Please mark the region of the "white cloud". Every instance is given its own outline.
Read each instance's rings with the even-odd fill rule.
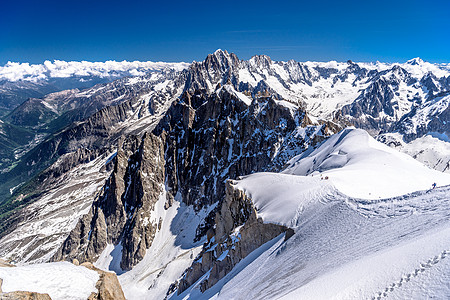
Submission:
[[[51,78],[65,78],[75,76],[96,76],[100,77],[115,76],[135,76],[144,75],[147,71],[156,70],[161,70],[167,68],[175,69],[179,71],[186,68],[190,64],[184,63],[147,62],[133,61],[132,62],[126,61],[117,62],[117,61],[96,62],[80,61],[82,62],[72,61],[68,62],[59,60],[51,61],[46,60],[43,64],[36,64],[9,62],[5,65],[0,67],[0,80],[16,81],[20,80],[31,81],[36,81]]]

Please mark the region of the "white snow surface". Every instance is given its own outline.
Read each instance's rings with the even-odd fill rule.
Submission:
[[[235,187],[244,190],[254,203],[258,216],[267,222],[287,225],[295,230],[295,235],[286,241],[280,236],[263,245],[244,259],[228,274],[204,294],[198,289],[202,278],[189,289],[180,295],[171,294],[171,299],[379,299],[448,299],[450,295],[449,275],[450,265],[450,178],[447,174],[428,169],[413,159],[373,140],[364,131],[349,128],[330,138],[315,150],[292,159],[285,173],[256,173],[232,182]],[[432,181],[437,181],[441,186],[431,190]],[[400,178],[409,172],[408,181]],[[366,193],[371,185],[374,195]],[[328,180],[319,178],[329,176]]]
[[[431,168],[445,172],[450,174],[450,142],[443,141],[430,135],[426,135],[413,141],[409,143],[404,145],[400,151],[410,155],[417,160],[422,162]]]
[[[191,206],[187,206],[181,202],[180,195],[176,195],[173,205],[165,211],[164,206],[166,199],[166,194],[164,191],[161,195],[152,214],[152,219],[158,220],[162,217],[161,229],[157,231],[154,239],[143,260],[134,266],[132,270],[125,272],[120,269],[120,260],[122,255],[120,243],[118,246],[109,245],[100,256],[95,265],[102,269],[116,272],[120,283],[127,299],[163,299],[172,283],[174,283],[191,264],[201,250],[202,245],[205,241],[204,239],[197,242],[193,242],[197,226],[215,206],[213,206],[196,213]]]
[[[297,221],[296,217],[299,213],[303,212],[306,207],[316,204],[316,200],[328,194],[336,191],[329,181],[322,180],[318,177],[297,176],[293,175],[274,173],[256,173],[236,182],[235,187],[244,190],[247,195],[253,200],[258,216],[266,222],[284,225],[291,227],[295,225]]]
[[[3,278],[2,292],[26,291],[42,293],[48,293],[53,300],[78,299],[87,299],[92,292],[98,292],[95,286],[99,278],[99,274],[95,271],[86,268],[82,266],[76,266],[68,262],[59,262],[55,263],[49,263],[23,266],[7,268],[0,268],[0,278]]]
[[[8,260],[13,260],[19,264],[45,262],[49,261],[77,223],[80,217],[88,212],[97,194],[103,185],[110,172],[100,171],[105,165],[111,155],[100,157],[90,162],[79,165],[71,170],[55,184],[55,187],[47,191],[40,199],[26,207],[23,211],[23,221],[17,224],[17,228],[0,239],[0,256]]]
[[[389,145],[397,150],[407,154],[429,167],[442,172],[450,173],[450,142],[442,139],[442,136],[437,137],[430,135],[426,135],[416,139],[408,143],[404,143],[402,135],[398,133],[388,133],[381,135],[386,138]]]
[[[252,101],[253,100],[244,94],[235,90],[232,85],[228,84],[220,88],[216,93],[219,95],[221,90],[224,89],[228,92],[232,94],[236,95],[237,98],[243,102],[248,106],[250,106]]]
[[[341,192],[351,197],[366,199],[376,199],[394,197],[420,190],[430,189],[433,183],[441,186],[450,184],[450,175],[428,168],[409,156],[401,153],[375,140],[365,130],[348,128],[332,136],[319,147],[313,151],[306,152],[293,158],[288,162],[289,166],[283,173],[295,175],[328,177],[330,182]]]
[[[310,214],[300,213],[294,236],[284,243],[282,239],[275,239],[255,251],[257,256],[248,261],[242,261],[241,269],[216,287],[204,294],[200,294],[196,291],[190,291],[194,299],[210,298],[223,299],[267,299],[272,298],[295,299],[377,299],[384,297],[395,299],[426,299],[433,296],[437,299],[447,299],[450,294],[449,278],[450,234],[450,222],[448,216],[450,187],[446,186],[429,192],[417,193],[401,198],[370,202],[349,199],[343,195],[319,198]]]

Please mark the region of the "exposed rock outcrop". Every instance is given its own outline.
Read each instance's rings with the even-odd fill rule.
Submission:
[[[115,160],[115,167],[102,192],[87,215],[83,216],[69,236],[53,258],[53,260],[70,259],[76,258],[82,262],[95,260],[108,243],[117,245],[120,241],[123,245],[121,268],[128,269],[142,259],[146,251],[150,246],[157,228],[157,220],[151,220],[151,212],[163,191],[164,177],[164,149],[162,139],[147,133],[141,139],[137,137],[131,137],[125,140],[118,151]]]
[[[241,190],[233,188],[232,181],[227,181],[226,190],[226,196],[220,210],[217,212],[215,220],[215,236],[206,243],[198,258],[186,272],[178,284],[178,294],[180,294],[197,281],[205,274],[209,271],[209,276],[200,283],[200,290],[203,292],[210,288],[232,270],[235,265],[257,248],[281,234],[285,233],[285,240],[293,235],[293,230],[285,226],[263,222],[262,219],[257,217],[257,213],[250,198]]]
[[[15,267],[15,265],[11,264],[8,262],[2,259],[0,259],[0,267]]]
[[[193,205],[196,210],[223,200],[225,193],[225,179],[280,167],[291,157],[281,154],[288,150],[290,154],[299,152],[316,143],[333,131],[328,124],[311,126],[312,122],[302,110],[297,110],[270,97],[265,97],[254,99],[240,99],[236,91],[227,84],[212,94],[200,90],[192,94],[187,92],[173,104],[151,134],[147,132],[142,139],[131,137],[124,140],[116,155],[114,169],[103,190],[87,215],[83,216],[53,259],[57,260],[78,258],[80,262],[94,261],[108,244],[122,245],[121,267],[127,271],[141,260],[152,243],[160,221],[150,218],[155,204],[161,196],[166,209],[172,205],[174,195],[179,194],[186,205]],[[214,212],[198,228],[197,235],[199,240],[214,224]],[[305,127],[305,132],[300,136],[295,129],[299,127]]]
[[[47,294],[43,294],[35,292],[21,291],[14,291],[16,292],[2,293],[0,291],[0,299],[5,300],[51,300],[51,297]]]
[[[117,277],[116,273],[106,272],[101,270],[97,268],[90,263],[86,262],[81,265],[95,271],[99,273],[100,277],[96,285],[98,292],[96,293],[92,293],[88,298],[88,300],[125,300],[124,294]]]

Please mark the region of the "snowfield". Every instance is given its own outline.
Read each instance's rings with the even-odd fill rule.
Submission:
[[[179,296],[173,294],[172,299],[279,299],[379,299],[387,297],[393,299],[449,299],[450,289],[450,175],[427,168],[408,156],[400,153],[372,139],[365,131],[349,128],[333,136],[316,149],[293,158],[283,173],[255,173],[234,182],[234,186],[245,191],[253,200],[258,215],[266,222],[287,225],[295,230],[295,235],[286,241],[279,237],[263,245],[243,260],[225,277],[211,289],[202,294],[197,287],[191,288]],[[431,190],[433,181],[439,186]]]
[[[160,196],[152,216],[157,220],[162,219],[161,230],[157,231],[154,239],[143,260],[127,272],[122,271],[120,267],[121,251],[121,245],[116,246],[110,245],[104,250],[95,264],[95,266],[104,270],[113,271],[117,274],[120,283],[127,299],[164,299],[169,288],[183,273],[191,264],[201,250],[201,247],[205,241],[204,239],[194,243],[195,232],[198,225],[215,206],[210,207],[206,210],[195,213],[191,206],[186,206],[181,200],[179,193],[175,198],[173,205],[165,211],[164,204],[166,200],[166,195],[164,191]]]
[[[273,298],[298,299],[378,299],[386,296],[393,299],[426,299],[433,296],[439,299],[447,299],[450,294],[449,276],[450,234],[450,224],[448,212],[450,207],[448,196],[450,188],[446,187],[415,195],[368,204],[363,201],[349,202],[347,197],[326,197],[317,202],[313,213],[302,214],[295,228],[296,234],[285,242],[280,239],[251,262],[232,278],[228,278],[221,289],[202,295],[205,299],[213,297],[220,299],[264,299]],[[200,296],[199,292],[193,291],[194,298]]]
[[[411,157],[401,153],[375,140],[364,130],[348,128],[333,136],[312,153],[306,152],[290,160],[289,167],[282,173],[295,175],[328,177],[334,186],[341,192],[348,196],[366,199],[378,199],[398,196],[420,190],[431,189],[433,182],[440,186],[450,184],[450,175],[430,169],[426,167]]]
[[[428,73],[437,75],[427,86],[450,80],[450,65],[429,64],[417,58],[403,64],[361,63],[357,66],[350,62],[274,62],[265,56],[256,56],[247,61],[240,61],[234,71],[238,82],[264,93],[265,85],[275,96],[275,102],[289,109],[293,117],[300,107],[307,109],[309,127],[297,127],[286,140],[276,144],[277,154],[290,159],[279,173],[262,172],[243,176],[231,182],[234,188],[242,190],[252,201],[258,216],[263,222],[283,225],[294,229],[294,235],[287,240],[281,235],[264,244],[242,260],[212,288],[201,294],[200,283],[210,275],[210,270],[180,295],[167,293],[197,258],[207,237],[195,242],[196,230],[218,203],[198,211],[184,203],[180,193],[176,195],[172,205],[168,208],[165,188],[150,215],[143,222],[159,225],[151,245],[142,260],[129,271],[121,270],[122,244],[107,246],[94,264],[101,269],[115,272],[127,299],[295,299],[450,299],[450,146],[446,129],[445,113],[450,104],[450,95],[440,87],[435,89],[441,94],[433,94],[421,81]],[[109,153],[88,163],[80,164],[69,171],[24,210],[22,218],[15,229],[0,239],[0,257],[14,261],[19,267],[0,269],[4,292],[20,290],[49,293],[52,299],[86,299],[95,288],[99,273],[66,262],[48,263],[80,218],[90,210],[111,172],[105,165],[117,154]],[[112,83],[83,90],[64,91],[46,96],[42,103],[52,111],[58,112],[58,104],[64,92],[77,105],[79,98],[87,101],[105,95],[102,106],[109,106],[121,103],[136,91],[136,97],[125,121],[115,123],[112,129],[124,136],[151,132],[188,85],[183,76],[175,80],[170,70],[181,72],[191,66],[184,63],[123,62],[108,61],[103,63],[48,61],[41,65],[10,63],[0,67],[0,80],[34,82],[58,78],[78,78],[81,82],[86,76],[111,77],[133,76],[122,80],[119,85]],[[370,96],[371,85],[378,81],[385,82],[394,96],[385,105],[393,105],[395,113],[392,117],[380,110],[379,123],[407,118],[405,131],[387,132],[374,130],[385,144],[378,142],[362,129],[348,128],[300,154],[295,138],[309,139],[311,130],[323,120],[333,120],[336,112],[345,106]],[[254,99],[221,80],[221,88],[206,68],[202,84],[219,98],[224,91],[233,94],[248,107]],[[228,53],[218,50],[212,55],[231,72],[232,61]],[[227,138],[224,151],[228,151],[228,163],[235,158],[232,151],[238,140]],[[402,134],[418,134],[417,138],[407,143]],[[126,189],[123,199],[127,197],[131,181],[128,176]],[[442,126],[427,128],[438,119]],[[216,259],[224,261],[229,249]],[[233,241],[238,240],[240,227],[237,227]],[[411,78],[406,78],[401,69],[408,70]],[[370,121],[370,113],[360,118]],[[229,167],[221,174],[232,174]],[[278,126],[287,126],[284,118]],[[177,148],[178,155],[186,148]]]
[[[397,133],[387,133],[382,135],[382,136],[387,138],[388,143],[397,150],[407,154],[431,168],[443,172],[450,173],[450,148],[449,141],[447,141],[440,136],[433,136],[430,134],[424,136],[416,139],[408,143],[404,142],[401,135]]]
[[[42,293],[48,293],[53,300],[76,299],[87,299],[92,292],[97,292],[95,285],[99,279],[99,275],[96,271],[90,270],[82,266],[76,266],[68,262],[58,262],[6,268],[0,268],[0,276],[3,280],[2,288],[3,292],[28,291]]]

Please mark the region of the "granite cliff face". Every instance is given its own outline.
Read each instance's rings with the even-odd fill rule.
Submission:
[[[234,188],[231,181],[228,181],[226,187],[226,195],[221,207],[217,212],[215,218],[215,226],[208,233],[208,240],[203,247],[202,251],[193,263],[191,267],[186,270],[181,279],[176,285],[177,292],[178,296],[208,272],[210,274],[199,283],[201,292],[205,291],[213,286],[233,269],[233,267],[255,250],[267,242],[284,233],[286,240],[294,234],[294,230],[284,226],[275,224],[265,223],[259,218],[251,200],[243,191]]]
[[[347,125],[363,128],[388,144],[393,141],[391,133],[405,143],[432,133],[442,139],[449,135],[449,108],[450,73],[447,69],[422,62],[399,64],[324,63],[276,62],[263,55],[253,57],[247,61],[239,60],[234,54],[219,50],[200,62],[194,62],[186,70],[161,72],[158,76],[146,76],[127,78],[81,91],[73,90],[28,101],[8,117],[19,126],[49,126],[55,122],[69,125],[48,136],[31,149],[22,153],[16,166],[0,174],[4,194],[11,192],[13,200],[0,207],[3,235],[0,245],[20,260],[19,253],[23,253],[24,261],[71,260],[75,258],[82,262],[94,262],[113,246],[122,272],[129,271],[141,263],[152,249],[156,236],[162,232],[176,233],[166,225],[161,210],[167,211],[181,204],[192,209],[190,213],[201,219],[195,226],[194,244],[206,242],[196,260],[170,290],[181,293],[209,271],[201,284],[202,292],[210,288],[251,252],[281,234],[288,237],[293,233],[287,227],[261,222],[248,198],[238,190],[234,190],[230,180],[260,171],[278,171],[294,156],[314,147]],[[44,211],[46,202],[53,204],[48,210],[58,210],[58,205],[64,205],[66,214],[74,206],[76,214],[70,221],[54,218],[54,239],[40,236],[44,224],[38,219],[58,215],[33,213],[30,207]],[[86,169],[94,170],[98,176],[82,180],[92,185],[92,189],[68,184]],[[19,239],[28,225],[36,229],[25,239]],[[29,108],[36,104],[38,109],[33,116]],[[50,122],[40,122],[48,117]]]
[[[140,140],[136,137],[126,140],[117,151],[114,169],[97,200],[93,204],[89,213],[82,218],[53,258],[55,261],[64,258],[76,258],[80,261],[95,261],[108,243],[118,244],[120,242],[122,246],[122,258],[121,267],[126,270],[142,259],[145,254],[146,249],[150,247],[155,232],[158,228],[158,223],[151,220],[151,213],[162,191],[164,182],[164,151],[161,139],[151,134],[145,134]]]
[[[19,125],[27,129],[37,126],[42,132],[38,135],[28,135],[22,149],[16,149],[15,157],[21,161],[11,169],[13,144],[4,149],[11,157],[0,163],[3,167],[4,183],[0,188],[5,200],[8,196],[8,191],[22,183],[48,166],[61,154],[70,152],[80,147],[93,148],[115,143],[119,134],[140,134],[144,131],[151,131],[173,102],[185,92],[193,94],[200,90],[212,95],[219,85],[231,85],[235,91],[244,93],[252,98],[271,97],[275,100],[284,100],[324,122],[333,121],[342,125],[351,125],[368,130],[373,135],[399,131],[406,143],[432,132],[445,135],[447,125],[440,121],[445,115],[433,114],[426,116],[424,121],[415,122],[430,104],[450,91],[450,72],[447,66],[434,65],[415,59],[403,64],[372,64],[356,63],[349,61],[345,63],[277,62],[264,55],[253,56],[249,61],[239,60],[235,54],[217,50],[203,61],[192,63],[188,68],[181,71],[167,69],[151,75],[131,78],[123,78],[110,83],[95,86],[84,91],[74,90],[51,94],[41,99],[31,99],[5,119],[12,124],[1,124],[6,134]],[[59,132],[45,138],[48,133],[61,129],[66,125],[70,126],[61,131],[69,136],[65,140]],[[86,123],[97,123],[105,129],[98,133],[98,126],[82,125]],[[77,136],[76,130],[82,131],[82,136]],[[40,152],[49,154],[40,158]],[[55,148],[59,154],[55,155]]]
[[[108,244],[121,245],[122,249],[121,268],[128,271],[141,260],[152,243],[156,231],[160,229],[161,220],[152,218],[155,204],[161,195],[166,194],[166,207],[170,207],[175,195],[179,195],[180,199],[187,205],[192,205],[196,211],[223,201],[225,194],[225,179],[270,169],[282,163],[287,157],[281,155],[280,149],[286,149],[292,138],[292,133],[300,128],[306,129],[309,121],[304,112],[292,108],[271,98],[259,98],[252,101],[242,94],[238,93],[230,86],[224,86],[211,95],[198,91],[192,95],[187,91],[178,101],[174,102],[152,133],[146,133],[142,138],[130,137],[123,141],[115,157],[115,166],[100,195],[87,215],[83,216],[53,259],[56,260],[77,258],[81,261],[95,261]],[[296,149],[298,153],[319,141],[328,134],[326,125],[311,125],[304,138],[297,137]],[[198,240],[213,226],[213,214],[197,230]]]
[[[186,204],[200,206],[209,205],[220,200],[224,194],[224,181],[228,178],[232,178],[267,168],[277,155],[278,150],[292,131],[304,121],[305,113],[301,111],[293,111],[289,108],[279,104],[273,98],[258,98],[252,101],[243,94],[237,95],[232,86],[224,86],[211,95],[199,92],[192,94],[186,93],[171,108],[155,129],[156,134],[167,133],[166,142],[166,169],[168,187],[173,190],[173,194],[180,192]]]

